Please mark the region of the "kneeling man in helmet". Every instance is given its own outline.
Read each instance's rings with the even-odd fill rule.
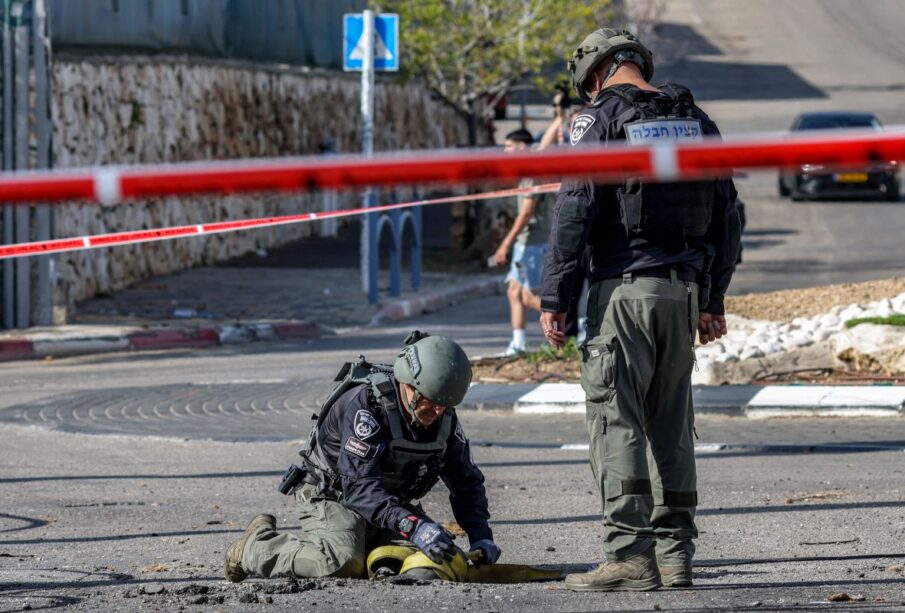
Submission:
[[[461,347],[447,338],[413,332],[392,365],[370,364],[363,359],[343,366],[336,379],[339,383],[324,404],[307,442],[300,452],[302,465],[289,467],[280,490],[295,497],[300,511],[301,533],[278,533],[273,515],[257,515],[225,555],[225,576],[235,583],[250,575],[265,577],[366,577],[368,553],[378,547],[401,542],[439,566],[461,556],[445,529],[426,515],[417,502],[441,479],[448,488],[453,515],[470,540],[471,558],[494,564],[501,555],[488,524],[489,514],[483,474],[472,460],[469,444],[453,408],[462,401],[473,377],[469,361]]]

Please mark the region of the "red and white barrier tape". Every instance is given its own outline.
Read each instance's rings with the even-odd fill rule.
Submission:
[[[196,236],[306,222],[380,212],[426,205],[501,198],[531,193],[547,193],[557,191],[560,184],[554,183],[525,188],[515,188],[482,193],[423,200],[361,208],[334,211],[305,213],[292,215],[222,222],[127,232],[7,245],[0,245],[0,260],[6,259],[121,245],[151,242],[190,236]]]
[[[0,204],[23,202],[49,202],[88,199],[111,204],[127,199],[180,195],[273,191],[290,192],[321,188],[347,188],[374,185],[430,183],[466,183],[492,179],[507,181],[524,177],[551,177],[592,176],[601,181],[619,181],[631,177],[671,180],[726,173],[735,169],[784,168],[806,164],[849,165],[905,159],[905,133],[858,133],[803,138],[672,144],[638,147],[587,147],[547,149],[543,151],[507,154],[500,151],[420,152],[407,155],[347,156],[186,164],[124,168],[108,168],[78,172],[42,172],[0,175]]]

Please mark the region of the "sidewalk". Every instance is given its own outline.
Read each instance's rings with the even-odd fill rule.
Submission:
[[[387,296],[388,278],[381,283],[381,297],[377,305],[368,304],[367,297],[360,289],[358,271],[354,269],[311,269],[290,273],[280,269],[201,268],[151,280],[107,298],[94,299],[81,305],[72,325],[0,332],[0,361],[119,351],[211,346],[292,338],[308,338],[331,333],[337,329],[371,325],[395,321],[438,310],[462,301],[499,292],[502,287],[501,276],[423,273],[420,291],[408,291],[393,299]]]
[[[361,287],[357,246],[348,236],[337,239],[309,239],[262,256],[250,255],[224,265],[191,269],[167,276],[152,278],[110,296],[94,298],[79,305],[70,325],[0,332],[0,362],[116,351],[133,351],[185,347],[200,347],[293,338],[309,338],[344,329],[393,322],[441,309],[456,303],[502,291],[502,274],[422,272],[418,291],[411,291],[409,270],[404,268],[399,297],[389,297],[389,272],[380,273],[378,304],[370,305]]]

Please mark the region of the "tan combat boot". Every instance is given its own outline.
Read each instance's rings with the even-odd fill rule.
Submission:
[[[595,569],[586,573],[568,574],[565,579],[565,585],[568,589],[578,591],[644,591],[656,589],[662,585],[655,558],[654,549],[650,550],[622,561],[606,561]]]
[[[276,530],[276,520],[273,515],[265,514],[260,514],[253,518],[240,538],[230,546],[225,555],[224,571],[226,579],[232,582],[241,582],[249,575],[241,566],[242,559],[247,542],[259,529],[266,526],[272,530]]]
[[[663,585],[667,587],[684,588],[693,586],[692,573],[692,567],[690,562],[685,564],[673,565],[664,564],[659,566],[661,576]]]

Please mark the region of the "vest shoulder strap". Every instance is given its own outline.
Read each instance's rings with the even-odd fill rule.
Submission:
[[[392,382],[390,382],[387,373],[392,371],[392,367],[388,365],[369,363],[362,355],[356,362],[345,362],[334,378],[337,384],[322,405],[317,417],[317,426],[321,425],[338,398],[350,389],[358,385],[369,384],[374,392],[375,398],[379,398],[386,395],[386,387],[393,388]],[[383,386],[378,389],[372,381],[373,377],[377,377],[377,386]]]
[[[694,99],[690,90],[686,87],[675,83],[668,82],[656,86],[659,90],[665,93],[675,100],[684,100],[694,105]]]
[[[398,405],[396,387],[390,378],[388,373],[378,370],[369,375],[368,380],[373,397],[383,410],[391,436],[392,441],[403,437],[402,422],[402,417]]]

